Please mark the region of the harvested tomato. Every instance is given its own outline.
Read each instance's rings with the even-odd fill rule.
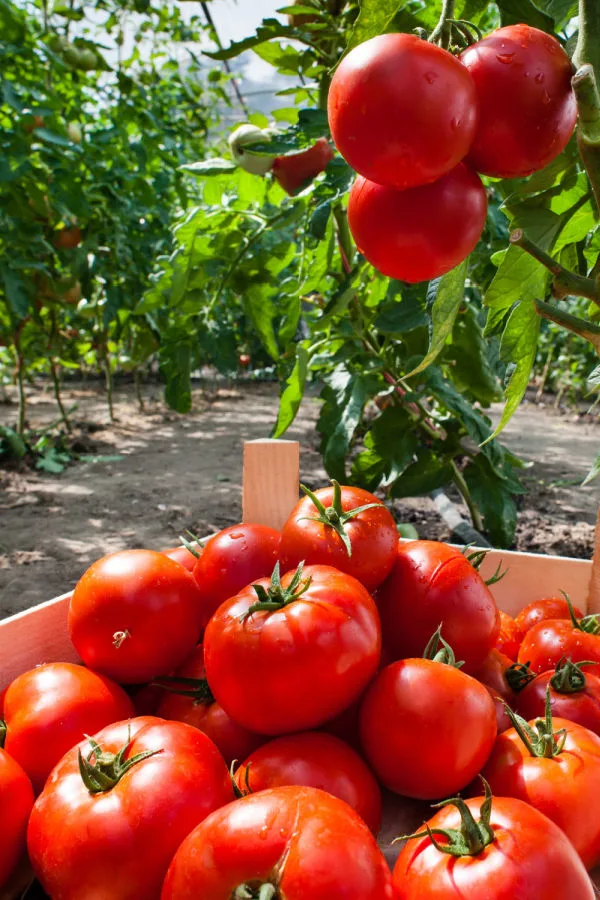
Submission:
[[[256,734],[233,721],[221,706],[216,702],[206,678],[203,646],[199,644],[182,666],[177,669],[173,676],[158,682],[164,687],[162,699],[158,705],[156,714],[165,719],[181,721],[193,726],[205,733],[215,744],[229,766],[235,760],[243,760],[265,741],[264,736]]]
[[[81,659],[89,666],[120,682],[137,684],[168,673],[185,659],[199,640],[201,626],[201,599],[193,576],[178,563],[159,552],[148,550],[125,550],[101,558],[88,569],[76,585],[69,607],[68,624],[71,639]]]
[[[399,794],[420,799],[433,799],[446,796],[463,788],[478,774],[488,757],[497,734],[496,714],[493,701],[487,689],[473,678],[454,666],[454,656],[448,646],[439,652],[434,638],[428,658],[405,659],[394,663],[379,672],[367,691],[362,704],[360,722],[362,744],[367,760],[384,786]]]
[[[308,564],[332,566],[355,577],[370,591],[378,587],[390,572],[395,560],[398,543],[398,534],[393,517],[383,503],[372,494],[359,488],[339,485],[335,480],[333,485],[313,492],[303,487],[305,496],[296,504],[282,530],[280,559],[284,572],[297,567],[302,560]]]
[[[516,617],[515,621],[518,631],[520,642],[522,642],[525,636],[530,629],[541,621],[552,619],[570,619],[569,604],[565,597],[550,597],[534,601],[523,608]],[[583,615],[578,608],[574,606],[573,611],[576,618],[580,619]]]
[[[280,532],[267,526],[245,523],[241,523],[224,529],[207,541],[201,556],[195,565],[193,574],[201,594],[202,624],[203,631],[213,614],[224,601],[232,597],[252,582],[271,575],[278,558],[281,536]]]
[[[327,139],[323,137],[308,149],[287,155],[278,157],[273,161],[272,172],[276,180],[288,194],[295,195],[305,188],[320,172],[324,171],[328,164],[334,158],[334,153]]]
[[[331,719],[321,726],[320,730],[340,739],[357,751],[362,752],[360,740],[360,708],[363,694],[361,695],[341,713]]]
[[[490,757],[481,774],[488,781],[493,792],[504,797],[515,797],[527,802],[554,821],[565,833],[579,854],[586,868],[591,869],[600,861],[600,819],[591,811],[590,798],[597,797],[600,790],[600,738],[587,729],[561,718],[553,718],[548,706],[545,719],[537,718],[528,722],[518,716],[514,716],[513,727],[498,736]]]
[[[274,735],[315,728],[341,712],[359,696],[377,670],[381,649],[381,632],[378,613],[372,597],[357,580],[328,566],[309,566],[286,574],[279,580],[278,567],[270,580],[262,579],[222,605],[208,624],[204,641],[206,672],[214,696],[232,718],[252,731]]]
[[[133,703],[122,688],[105,677],[82,666],[68,663],[49,663],[37,667],[17,677],[7,689],[4,707],[4,718],[6,725],[5,749],[26,771],[37,794],[41,791],[48,775],[64,754],[89,733],[94,733],[104,726],[134,715]]]
[[[185,546],[180,546],[160,551],[165,555],[181,564],[189,571],[193,571],[195,565],[202,551],[201,545],[195,543],[194,548],[196,555]]]
[[[249,795],[215,812],[191,833],[181,845],[169,869],[160,900],[196,900],[200,897],[212,900],[229,900],[234,897],[281,898],[288,900],[381,900],[395,900],[391,872],[369,829],[356,813],[341,800],[315,788],[287,786]]]
[[[398,545],[396,561],[389,577],[379,589],[377,596],[385,645],[391,659],[399,659],[420,656],[437,627],[442,623],[442,635],[455,652],[457,660],[464,661],[466,671],[476,671],[494,645],[499,629],[499,618],[494,598],[482,578],[461,552],[445,544],[431,541],[413,541]]]
[[[465,68],[447,51],[410,34],[392,33],[375,37],[354,48],[344,57],[334,73],[328,96],[328,114],[331,131],[336,147],[352,168],[370,181],[400,189],[404,189],[433,182],[454,168],[466,155],[474,138],[478,115],[478,103],[474,85]]]
[[[519,629],[514,618],[503,611],[499,609],[500,625],[500,630],[496,639],[495,648],[515,663],[517,659],[518,653],[521,641]]]
[[[505,708],[506,703],[513,709],[516,708],[518,693],[534,676],[526,666],[519,666],[494,647],[473,676],[487,688],[494,702],[496,714],[498,733],[510,728],[512,725]]]
[[[343,800],[358,813],[375,835],[380,831],[382,812],[381,792],[374,776],[359,755],[342,741],[332,735],[316,732],[306,732],[298,734],[284,736],[268,742],[252,753],[236,771],[235,780],[240,791],[256,792],[270,788],[292,785],[318,788]]]
[[[0,749],[0,821],[2,825],[2,837],[0,841],[0,891],[25,853],[27,825],[34,801],[34,795],[31,783],[22,767],[4,750]]]
[[[446,801],[443,806],[426,824],[431,831],[421,831],[405,844],[395,865],[393,874],[398,900],[490,900],[566,900],[594,900],[595,891],[582,863],[567,837],[551,820],[528,804],[514,798],[498,797],[492,799],[486,787],[486,796],[464,801],[459,798]]]
[[[518,658],[520,662],[527,662],[536,674],[554,669],[563,658],[570,658],[572,662],[591,661],[597,664],[587,668],[587,672],[600,677],[600,620],[594,615],[581,618],[543,620],[529,629],[521,645]]]
[[[32,811],[28,831],[28,848],[32,866],[45,891],[56,900],[81,900],[86,897],[132,900],[158,898],[167,869],[181,841],[210,813],[233,800],[233,793],[226,765],[212,741],[196,729],[182,723],[145,717],[114,724],[69,751],[54,769]]]
[[[358,176],[351,188],[348,205],[348,221],[353,237],[360,252],[381,274],[410,283],[423,282],[443,275],[464,260],[473,250],[482,234],[487,214],[487,200],[485,190],[479,176],[464,165],[460,164],[433,183],[400,191]]]
[[[564,149],[573,133],[577,116],[577,108],[570,81],[574,72],[571,61],[557,40],[545,32],[524,24],[516,24],[499,29],[466,49],[459,58],[473,79],[479,103],[480,117],[467,161],[478,171],[496,177],[510,178],[526,176],[544,167]]]
[[[556,670],[541,673],[530,682],[517,697],[514,709],[527,720],[545,715],[546,695],[549,688],[552,714],[576,723],[600,735],[600,678],[594,675],[584,673],[583,669],[569,660],[563,660],[557,665]]]

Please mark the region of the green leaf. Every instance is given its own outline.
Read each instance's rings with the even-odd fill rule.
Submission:
[[[392,281],[389,286],[388,297],[381,305],[379,313],[374,324],[376,329],[384,334],[395,335],[401,335],[425,326],[429,323],[424,307],[422,294],[423,292],[411,286],[402,286],[397,282]]]
[[[583,487],[588,485],[600,475],[600,455],[598,455],[595,460],[591,469],[583,481],[581,485]]]
[[[400,406],[390,406],[377,417],[364,439],[365,450],[358,454],[354,461],[352,469],[353,479],[368,490],[375,490],[384,479],[387,484],[393,481],[412,463],[419,448],[419,440],[408,412]]]
[[[316,207],[311,216],[308,229],[311,236],[318,240],[322,240],[325,236],[329,219],[331,212],[331,202],[328,200]]]
[[[292,38],[302,34],[298,30],[290,27],[278,20],[273,18],[268,18],[263,20],[262,24],[258,27],[255,34],[247,38],[237,42],[232,42],[228,47],[211,52],[207,51],[203,51],[204,55],[216,60],[229,60],[267,41],[280,37],[288,37]]]
[[[50,447],[38,460],[36,464],[36,468],[53,474],[61,474],[71,460],[70,454],[57,450],[56,447]]]
[[[40,128],[36,128],[34,133],[36,139],[53,145],[73,148],[73,144],[68,137],[55,133],[44,127]]]
[[[498,547],[509,547],[513,542],[517,518],[517,510],[511,481],[504,478],[498,470],[484,454],[478,454],[462,472],[473,499],[483,516],[485,529],[493,544]]]
[[[1,272],[5,294],[12,312],[20,319],[24,318],[29,312],[29,298],[24,281],[21,277],[9,269],[2,267]]]
[[[24,440],[14,430],[7,426],[0,424],[0,442],[5,444],[9,448],[11,456],[18,459],[23,458],[27,452],[27,446]]]
[[[235,171],[237,167],[233,161],[222,158],[212,158],[209,159],[179,166],[179,170],[187,172],[196,175],[203,176],[220,175]]]
[[[456,319],[450,345],[446,348],[444,360],[452,361],[451,377],[454,384],[460,392],[486,406],[500,399],[501,391],[499,380],[490,362],[490,347],[483,337],[482,329],[479,322],[478,311],[470,305]]]
[[[510,245],[484,297],[484,305],[490,309],[484,335],[488,336],[498,331],[512,307],[521,300],[530,301],[538,297],[545,296],[549,275],[548,269],[520,248]]]
[[[404,4],[404,0],[361,0],[360,13],[350,37],[347,48],[349,50],[361,43],[384,32],[396,14]]]
[[[556,30],[562,25],[566,24],[570,19],[576,16],[578,9],[578,4],[577,0],[536,0],[536,6],[547,14],[551,16],[555,22]]]
[[[329,134],[329,127],[326,111],[318,108],[307,108],[300,110],[297,122],[286,129],[279,132],[270,139],[254,143],[245,148],[248,154],[260,156],[284,155],[290,153],[295,153],[302,149],[310,147],[320,138]]]
[[[324,401],[317,427],[322,436],[321,451],[325,468],[329,475],[340,481],[345,480],[345,458],[349,450],[352,438],[361,419],[363,409],[368,398],[374,394],[381,383],[381,379],[371,373],[362,373],[352,372],[344,365],[339,365],[331,372],[324,375],[325,386],[321,395]]]
[[[85,18],[85,11],[82,9],[72,9],[68,6],[64,4],[60,4],[53,7],[52,12],[54,14],[73,21],[80,21]]]
[[[465,259],[462,263],[442,277],[431,282],[427,296],[427,302],[431,309],[431,329],[429,350],[420,364],[406,376],[410,377],[423,371],[435,360],[443,349],[451,333],[458,310],[464,298],[464,288],[469,259]]]
[[[248,287],[244,296],[245,309],[251,320],[265,349],[274,361],[278,361],[280,352],[275,332],[275,325],[276,311],[272,297],[272,290],[269,284],[261,283],[255,283]]]
[[[447,460],[437,457],[431,450],[423,448],[419,454],[417,461],[407,468],[391,487],[391,497],[398,498],[425,495],[436,489],[444,487],[453,481],[453,472],[451,464]]]
[[[308,369],[309,355],[308,350],[299,343],[296,348],[296,360],[292,371],[286,380],[285,386],[280,397],[278,417],[272,433],[272,438],[280,438],[290,426],[294,420],[300,406],[303,397]]]
[[[191,384],[192,356],[188,333],[182,328],[172,327],[165,333],[159,355],[161,377],[165,383],[165,399],[169,407],[180,413],[185,413],[190,411],[192,405]]]
[[[600,365],[593,370],[587,378],[587,386],[592,390],[596,388],[600,387]]]
[[[508,384],[505,390],[505,407],[500,422],[491,437],[496,437],[506,425],[521,402],[529,383],[536,356],[538,338],[541,322],[533,300],[529,299],[523,301],[514,309],[509,318],[501,340],[500,354],[502,359],[513,367]]]
[[[552,18],[543,12],[529,0],[496,0],[501,16],[501,22],[502,26],[518,24],[523,23],[547,32],[553,35],[554,29],[554,22]]]

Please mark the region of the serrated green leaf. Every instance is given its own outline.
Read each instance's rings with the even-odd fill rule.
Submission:
[[[577,14],[578,8],[578,4],[577,0],[536,0],[536,5],[544,12],[552,17],[558,30],[559,26],[566,24],[572,18]]]
[[[301,109],[298,116],[298,121],[269,139],[251,144],[245,149],[248,154],[258,156],[267,156],[293,154],[314,144],[316,140],[329,134],[329,127],[326,111],[318,108]]]
[[[389,483],[395,480],[412,462],[419,448],[419,441],[410,416],[402,407],[393,405],[383,411],[374,422],[364,439],[365,450],[358,454],[353,463],[352,472],[355,481],[366,489],[373,491],[384,481]]]
[[[279,438],[286,432],[294,420],[302,401],[308,370],[309,354],[307,349],[299,343],[296,348],[296,360],[292,371],[286,380],[285,386],[281,394],[277,420],[272,433],[272,438]]]
[[[257,283],[249,286],[245,292],[244,299],[245,308],[256,329],[264,348],[274,361],[278,361],[280,353],[275,332],[275,325],[276,311],[272,298],[272,292],[269,284]]]
[[[518,24],[523,23],[547,32],[553,35],[554,29],[554,21],[550,16],[544,13],[535,5],[529,0],[495,0],[500,11],[502,26]]]
[[[263,20],[262,24],[258,27],[255,34],[240,41],[232,42],[228,47],[211,52],[203,50],[203,54],[212,59],[219,60],[229,60],[269,40],[280,37],[288,37],[292,38],[298,35],[297,29],[291,28],[277,19],[272,18],[268,18]]]
[[[427,354],[420,364],[406,376],[410,377],[423,371],[438,357],[451,333],[458,310],[464,298],[464,288],[469,259],[465,259],[462,263],[442,277],[431,282],[427,296],[427,302],[431,309],[431,325],[430,344]]]
[[[45,143],[63,147],[68,147],[73,148],[73,144],[69,138],[51,131],[49,129],[41,127],[35,129],[35,139],[43,141]]]
[[[506,480],[488,458],[483,454],[478,454],[462,472],[472,497],[483,517],[486,532],[495,547],[509,547],[513,542],[517,518],[517,510],[511,482]]]
[[[165,400],[169,407],[180,413],[185,413],[190,411],[192,403],[191,386],[192,354],[188,335],[183,328],[174,327],[165,333],[159,354],[160,372],[165,384]]]
[[[586,476],[581,485],[583,487],[588,485],[600,475],[600,454],[596,458],[590,471]]]
[[[22,437],[17,434],[12,428],[0,424],[0,441],[4,443],[9,448],[11,456],[18,459],[23,458],[27,452],[27,446]]]
[[[452,335],[452,341],[446,348],[444,360],[452,360],[451,378],[454,384],[461,393],[480,402],[484,406],[488,406],[494,401],[500,399],[501,391],[499,380],[491,365],[489,344],[484,340],[482,329],[479,322],[478,311],[469,305],[456,319]]]
[[[594,389],[600,386],[600,364],[591,372],[587,379],[587,385],[590,389]]]
[[[379,313],[375,321],[375,328],[383,334],[396,335],[401,335],[423,327],[429,323],[422,300],[421,291],[410,287],[400,287],[398,282],[391,282],[387,299],[381,304]]]
[[[347,48],[349,50],[361,43],[384,32],[396,14],[404,4],[404,0],[361,0],[360,13],[350,36]]]
[[[220,175],[235,171],[237,167],[233,161],[221,158],[212,158],[206,160],[188,164],[181,165],[179,169],[195,175],[203,176]]]
[[[3,268],[0,270],[4,286],[4,290],[8,304],[15,316],[21,319],[25,317],[29,311],[29,298],[25,284],[21,276],[7,268]]]
[[[539,262],[517,246],[511,245],[503,259],[484,297],[484,304],[489,310],[484,336],[489,336],[497,331],[514,305],[520,301],[529,301],[545,295],[550,273]]]
[[[367,399],[375,393],[380,383],[380,379],[371,373],[361,373],[351,372],[344,364],[323,376],[325,383],[321,396],[324,401],[318,421],[317,427],[322,436],[321,451],[325,468],[329,475],[341,481],[345,481],[345,458],[349,450],[351,441],[358,425]]]
[[[397,498],[426,495],[432,491],[446,486],[453,481],[453,472],[451,464],[447,460],[439,458],[429,449],[424,448],[419,454],[417,461],[407,468],[391,487],[391,497]]]

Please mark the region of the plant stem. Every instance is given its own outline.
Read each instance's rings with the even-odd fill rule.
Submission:
[[[440,18],[434,30],[429,37],[429,43],[437,43],[446,50],[449,47],[451,35],[451,24],[448,20],[453,19],[455,10],[455,0],[443,0],[443,3]]]
[[[70,433],[72,429],[62,401],[60,390],[60,381],[55,358],[51,358],[50,363],[51,375],[53,383],[55,397],[61,416],[62,421],[63,421],[68,432]]]
[[[113,380],[110,365],[110,359],[107,347],[104,342],[102,345],[102,350],[103,364],[105,376],[105,383],[110,421],[113,422],[115,418],[114,414],[113,397]]]
[[[17,363],[17,380],[19,399],[18,415],[17,432],[20,437],[24,437],[25,427],[26,405],[26,398],[24,388],[24,358],[19,346],[15,344],[15,348]]]
[[[145,406],[141,388],[141,379],[139,367],[136,367],[134,371],[134,380],[137,399],[140,410],[144,412]]]
[[[546,303],[540,300],[536,300],[535,303],[537,314],[588,340],[594,347],[599,357],[600,355],[600,327],[588,321],[581,319],[570,314],[553,305]]]
[[[347,275],[351,270],[355,253],[355,249],[349,227],[346,210],[342,208],[341,203],[336,203],[333,208],[333,213],[337,228],[342,261],[345,270]]]
[[[462,474],[456,464],[455,460],[452,460],[451,465],[453,473],[453,478],[455,485],[462,497],[469,511],[471,518],[473,527],[480,532],[484,531],[483,520],[474,502],[467,484]]]
[[[589,63],[595,69],[596,75],[600,78],[600,5],[597,0],[579,0],[579,30],[577,43],[573,57],[573,62],[578,68]]]
[[[600,296],[596,280],[577,274],[566,269],[556,260],[526,237],[521,229],[515,229],[510,236],[510,243],[523,249],[549,270],[554,276],[553,289],[554,295],[559,299],[569,295],[582,296],[590,299],[600,305]]]
[[[578,144],[580,155],[587,172],[594,195],[598,209],[600,209],[600,95],[598,89],[598,80],[599,76],[591,64],[586,63],[580,67],[572,80],[573,89],[576,97],[579,115],[578,137]]]

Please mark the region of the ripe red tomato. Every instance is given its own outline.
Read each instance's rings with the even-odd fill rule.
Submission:
[[[80,227],[76,226],[70,228],[66,228],[56,232],[54,238],[54,246],[58,249],[74,249],[82,242],[82,232]]]
[[[233,721],[221,706],[215,701],[206,678],[203,648],[200,644],[182,666],[178,668],[171,678],[158,682],[167,687],[155,713],[164,719],[182,721],[197,728],[208,736],[215,744],[229,766],[235,760],[243,760],[264,742],[264,737],[254,733]]]
[[[597,665],[587,667],[586,672],[600,677],[600,634],[587,632],[566,619],[551,619],[541,621],[527,632],[519,651],[519,662],[528,662],[533,672],[539,673],[551,670],[564,658],[570,658],[573,662],[592,661]],[[577,621],[585,623],[585,619]]]
[[[202,631],[213,614],[224,601],[234,596],[242,589],[254,581],[271,575],[278,558],[281,536],[280,532],[267,526],[245,523],[241,523],[222,530],[206,543],[200,558],[194,567],[193,574],[201,595]]]
[[[566,660],[557,666],[556,671],[549,671],[539,674],[517,695],[513,708],[526,719],[533,719],[539,716],[544,716],[546,704],[546,691],[550,688],[550,701],[552,714],[576,723],[600,735],[600,677],[586,673],[570,660]]]
[[[239,365],[244,368],[246,368],[250,365],[251,359],[250,355],[245,353],[241,353],[238,358]]]
[[[256,732],[274,735],[315,728],[344,710],[365,688],[377,669],[381,650],[381,629],[375,603],[364,587],[353,577],[326,566],[310,566],[302,571],[286,573],[280,581],[275,573],[272,580],[262,579],[257,583],[259,590],[250,585],[221,606],[208,624],[204,639],[206,674],[216,699],[235,721]]]
[[[10,685],[6,693],[4,716],[7,731],[4,749],[26,770],[37,794],[41,791],[50,772],[63,755],[86,735],[114,722],[132,716],[135,708],[124,690],[104,676],[78,665],[67,663],[49,663],[37,667],[17,677]]]
[[[283,571],[291,570],[303,561],[310,565],[323,565],[332,566],[355,577],[371,592],[378,587],[390,572],[394,563],[399,539],[393,516],[379,499],[367,491],[349,486],[340,486],[335,481],[333,486],[310,492],[296,504],[282,530],[280,556]]]
[[[544,723],[537,719],[521,725],[522,730],[529,725],[529,730],[525,732],[531,746],[527,746],[514,727],[498,736],[491,754],[482,772],[494,793],[504,797],[515,797],[529,803],[557,824],[565,833],[579,854],[586,868],[591,869],[600,861],[600,820],[593,812],[589,801],[600,794],[600,738],[585,728],[562,718],[556,718],[548,723],[540,737]]]
[[[552,821],[528,804],[512,798],[494,797],[489,816],[485,815],[484,798],[468,799],[464,805],[475,816],[480,813],[478,841],[471,837],[466,826],[462,824],[462,835],[473,845],[469,852],[458,856],[437,849],[432,839],[425,831],[405,844],[395,865],[393,876],[399,900],[484,900],[564,900],[568,897],[579,900],[593,900],[596,893],[584,867],[566,836]],[[450,842],[439,830],[449,831],[452,836],[461,835],[461,813],[456,806],[445,805],[427,823],[438,843],[445,848]],[[494,838],[489,841],[490,828]]]
[[[88,569],[76,585],[69,607],[68,624],[70,636],[77,652],[86,665],[109,676],[122,683],[140,683],[168,673],[185,659],[199,640],[201,625],[201,599],[193,576],[178,563],[159,552],[148,550],[125,550],[101,558]]]
[[[298,734],[284,736],[268,742],[252,753],[236,771],[235,780],[238,787],[242,792],[248,789],[252,792],[288,785],[293,785],[319,788],[344,801],[361,816],[372,832],[377,835],[381,826],[382,810],[381,792],[375,778],[359,755],[342,741],[332,735],[316,732],[305,732]]]
[[[336,147],[352,168],[370,181],[400,189],[423,185],[434,181],[450,171],[466,156],[474,137],[478,116],[478,104],[474,85],[467,72],[451,54],[435,45],[408,34],[394,33],[375,37],[354,48],[342,59],[332,79],[328,100],[329,123]]]
[[[282,188],[290,195],[295,195],[305,188],[319,173],[323,171],[334,157],[334,153],[327,139],[322,137],[314,145],[307,149],[293,154],[278,157],[273,161],[272,171],[275,178]]]
[[[519,629],[514,618],[503,611],[499,609],[500,625],[500,630],[495,645],[496,649],[509,658],[514,663],[517,659],[518,653],[521,641]]]
[[[464,165],[460,164],[433,183],[401,191],[386,187],[358,176],[351,188],[348,206],[348,223],[359,251],[381,274],[413,284],[441,276],[463,261],[473,250],[481,235],[486,221],[487,201],[485,190],[479,176]]]
[[[214,744],[201,732],[182,723],[144,717],[112,725],[93,736],[96,746],[88,740],[70,750],[55,768],[34,806],[28,829],[28,849],[34,871],[47,893],[56,900],[80,900],[85,897],[131,900],[135,898],[158,898],[167,869],[180,843],[206,816],[234,798],[227,767]],[[83,759],[87,786],[80,772],[79,753]],[[106,754],[97,768],[99,748]]]
[[[512,707],[516,698],[516,694],[506,677],[506,673],[513,665],[513,661],[507,656],[494,647],[486,657],[481,666],[477,668],[474,677],[488,688],[501,697]]]
[[[0,749],[0,820],[2,827],[0,845],[0,891],[25,853],[27,825],[34,801],[34,795],[31,783],[22,767],[4,750]]]
[[[501,28],[466,49],[459,58],[472,77],[479,101],[480,115],[473,143],[468,155],[469,164],[478,171],[491,176],[509,178],[526,176],[544,167],[564,149],[573,133],[577,116],[577,108],[570,80],[574,71],[571,61],[559,43],[553,36],[525,24],[518,24]]]
[[[362,705],[360,723],[362,745],[367,759],[381,783],[394,792],[419,799],[433,799],[447,796],[462,789],[478,774],[488,757],[497,733],[496,715],[493,701],[487,689],[473,678],[451,665],[423,658],[402,660],[388,666],[378,674],[366,692]]]
[[[198,556],[194,555],[186,546],[179,546],[160,551],[165,555],[183,565],[188,571],[192,572],[198,559],[202,552],[200,545],[194,545],[194,548],[198,554]]]
[[[459,551],[445,544],[431,541],[414,541],[398,545],[396,561],[390,575],[378,591],[378,602],[386,651],[392,659],[421,656],[431,636],[442,622],[442,635],[451,646],[458,660],[464,660],[466,671],[475,671],[482,663],[495,642],[499,628],[499,616],[493,596],[479,574]]]
[[[515,618],[515,621],[521,643],[529,629],[539,622],[550,619],[569,619],[570,615],[568,603],[565,597],[551,597],[534,601],[522,609]],[[577,607],[573,607],[573,611],[576,618],[580,619],[583,615]]]
[[[160,900],[196,900],[200,897],[215,900],[227,900],[234,897],[284,897],[288,900],[381,900],[395,900],[391,872],[369,829],[356,813],[341,800],[315,788],[286,786],[249,795],[215,812],[189,835],[179,849],[169,869]]]

